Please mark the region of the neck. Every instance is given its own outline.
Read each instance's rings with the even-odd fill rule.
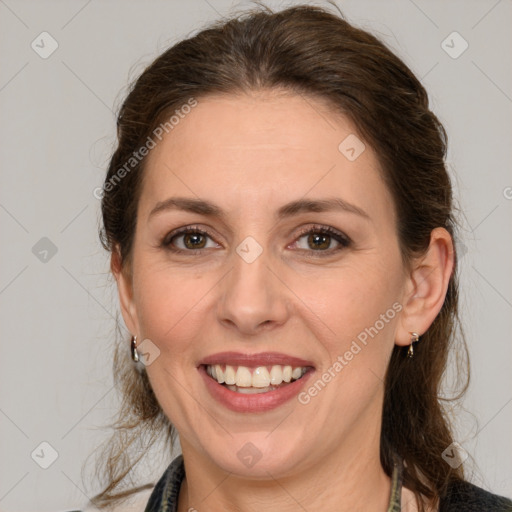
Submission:
[[[189,489],[188,481],[195,482],[191,475],[183,481],[179,497],[178,512],[188,512],[205,509],[212,512],[233,512],[243,510],[277,510],[284,512],[302,510],[321,510],[325,512],[348,512],[372,510],[386,512],[388,507],[391,488],[391,481],[381,468],[374,468],[368,463],[364,472],[345,469],[335,474],[318,473],[315,482],[295,475],[293,481],[286,479],[275,479],[264,482],[250,482],[231,476],[226,476],[218,481],[217,486],[209,485],[206,491],[201,492],[194,486]]]
[[[351,512],[362,510],[387,511],[391,490],[391,479],[384,471],[380,463],[379,447],[380,439],[380,425],[376,425],[375,431],[363,433],[364,443],[360,440],[346,439],[339,448],[303,470],[282,478],[271,475],[265,480],[253,480],[236,476],[217,468],[197,455],[186,442],[182,442],[182,447],[186,471],[186,478],[183,482],[179,496],[178,512],[207,510],[213,512],[232,512],[242,510],[279,510],[283,512],[302,510],[322,510],[322,512]]]

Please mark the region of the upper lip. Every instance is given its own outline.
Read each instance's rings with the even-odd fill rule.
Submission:
[[[246,366],[250,367],[276,365],[288,365],[294,367],[314,367],[312,362],[304,359],[277,352],[264,352],[251,354],[229,351],[231,352],[222,352],[213,354],[206,357],[200,361],[199,365],[204,365],[225,364],[233,366]]]

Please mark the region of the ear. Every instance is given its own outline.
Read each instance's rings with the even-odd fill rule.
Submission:
[[[122,315],[126,326],[133,335],[140,333],[137,313],[135,303],[133,297],[133,285],[131,267],[122,265],[122,261],[120,251],[117,245],[112,252],[111,257],[111,270],[116,280]]]
[[[416,332],[421,336],[426,332],[440,311],[444,302],[449,282],[454,266],[454,251],[452,238],[445,228],[436,228],[431,233],[429,248],[425,255],[413,261],[406,284],[402,310],[395,337],[395,344],[405,347],[411,343],[411,332]]]

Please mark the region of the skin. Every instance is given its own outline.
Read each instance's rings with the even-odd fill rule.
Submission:
[[[380,464],[379,447],[385,371],[394,345],[409,346],[412,332],[425,333],[442,307],[453,265],[453,248],[450,236],[442,227],[433,231],[428,252],[404,268],[397,237],[394,202],[382,179],[377,156],[369,145],[353,163],[338,150],[339,143],[356,131],[349,121],[316,99],[274,91],[260,91],[246,96],[207,96],[153,149],[147,161],[130,266],[121,266],[118,254],[113,253],[112,268],[117,280],[123,316],[128,329],[141,340],[150,339],[161,352],[146,370],[162,409],[179,431],[187,476],[180,491],[179,512],[193,507],[199,511],[298,510],[299,504],[306,510],[340,511],[387,510],[391,483]],[[269,412],[241,414],[214,402],[196,368],[202,357],[222,351],[278,351],[314,362],[313,382],[347,351],[358,334],[374,324],[396,302],[403,307],[322,390],[305,405],[294,399]],[[365,211],[368,218],[345,211],[306,212],[276,221],[275,212],[284,204],[301,198],[314,199],[338,197]],[[178,196],[212,201],[226,212],[226,220],[178,210],[167,210],[151,216],[156,203]],[[193,255],[184,235],[173,240],[174,246],[190,253],[178,255],[160,244],[171,231],[192,224],[209,231],[213,237],[199,238],[202,253]],[[330,237],[323,253],[299,229],[327,225],[347,235],[353,242],[346,248]],[[254,238],[264,251],[253,263],[246,263],[235,250],[248,235]],[[236,453],[249,441],[261,452],[261,458],[251,469],[242,464]],[[404,510],[416,510],[411,491],[403,489]]]

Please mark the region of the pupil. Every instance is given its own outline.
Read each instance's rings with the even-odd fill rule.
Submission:
[[[204,245],[204,240],[202,244],[201,245],[201,240],[200,240],[203,235],[199,234],[195,233],[197,234],[186,234],[185,237],[185,245],[189,248],[202,248]]]
[[[313,234],[309,236],[309,242],[313,243],[314,247],[322,249],[327,249],[329,245],[329,241],[330,237],[329,235],[315,234]],[[316,243],[320,241],[320,244]]]

